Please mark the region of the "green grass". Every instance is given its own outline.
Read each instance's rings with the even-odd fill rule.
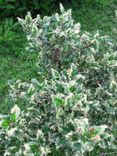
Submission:
[[[36,67],[35,62],[36,58],[36,54],[32,54],[22,50],[24,52],[19,53],[17,56],[17,57],[10,55],[12,56],[1,56],[0,61],[0,104],[1,102],[0,111],[3,113],[7,108],[7,104],[6,106],[4,102],[5,98],[5,97],[8,93],[8,86],[7,84],[8,80],[18,80],[16,79],[28,80],[32,78],[37,77]]]
[[[15,80],[19,79],[28,80],[35,77],[38,78],[37,70],[36,65],[37,54],[36,53],[32,53],[25,50],[25,43],[26,43],[22,30],[20,30],[18,26],[12,29],[12,23],[11,25],[11,29],[10,29],[7,34],[6,32],[9,27],[9,23],[8,25],[4,31],[0,31],[0,36],[5,36],[1,38],[0,39],[1,42],[0,47],[0,112],[3,113],[7,111],[8,111],[10,107],[11,109],[12,103],[7,103],[6,98],[5,98],[8,94],[8,80]],[[116,22],[115,13],[116,5],[112,4],[111,6],[100,7],[92,6],[88,7],[83,7],[79,9],[75,8],[73,12],[73,15],[76,20],[77,21],[81,23],[82,29],[83,30],[90,31],[94,31],[98,30],[103,34],[112,34],[113,29],[117,26]],[[2,23],[0,27],[5,27],[4,23],[2,26]],[[17,28],[20,31],[16,31]]]
[[[12,36],[12,40],[6,40],[4,43],[6,44],[0,44],[0,112],[3,113],[9,110],[9,108],[11,108],[13,104],[12,103],[8,104],[6,101],[7,98],[5,98],[8,94],[8,88],[9,90],[8,84],[8,80],[12,80],[14,81],[18,79],[21,79],[26,81],[32,79],[30,78],[38,77],[36,64],[35,64],[37,57],[37,53],[32,53],[25,50],[26,41],[24,36],[23,32],[19,33],[20,32],[13,32]],[[19,27],[15,27],[18,29],[19,29]],[[17,36],[17,38],[14,37]],[[11,43],[12,41],[13,43],[13,44]]]
[[[111,5],[108,5],[104,7],[105,6],[89,6],[91,7],[85,6],[79,9],[73,9],[73,15],[76,20],[76,21],[81,23],[81,26],[82,30],[90,31],[93,32],[91,31],[101,30],[99,31],[103,34],[111,34],[109,33],[113,31],[113,30],[117,25],[115,14],[115,10],[117,9],[117,4],[116,6],[113,2]]]

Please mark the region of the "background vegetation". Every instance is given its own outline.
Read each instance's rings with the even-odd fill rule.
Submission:
[[[39,13],[40,14],[43,16],[44,15],[49,15],[57,11],[59,7],[59,3],[61,2],[66,8],[70,7],[75,9],[77,12],[77,9],[79,9],[83,7],[92,6],[94,8],[104,7],[113,3],[117,4],[115,0],[82,0],[49,0],[48,1],[44,0],[31,0],[33,1],[23,0],[24,1],[20,0],[0,0],[0,5],[1,19],[4,19],[6,17],[12,17],[23,16],[28,12],[26,11],[31,11],[32,14],[35,15]]]

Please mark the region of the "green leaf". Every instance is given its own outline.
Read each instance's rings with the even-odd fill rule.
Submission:
[[[31,13],[29,11],[27,15],[25,18],[26,23],[29,24],[33,21],[32,20]]]
[[[62,4],[60,2],[60,10],[62,14],[63,12],[64,14],[65,10]]]
[[[20,108],[16,105],[12,108],[11,113],[12,114],[15,114],[15,116],[18,120],[18,118],[20,114]],[[13,115],[13,116],[14,116],[14,115]]]
[[[53,78],[58,79],[60,76],[59,72],[54,69],[51,69]]]
[[[11,4],[5,4],[7,5],[3,6],[3,8],[8,9],[15,9],[15,7]]]
[[[56,104],[54,105],[58,107],[63,105],[63,100],[61,98],[57,97],[53,97],[53,103]]]
[[[71,64],[71,76],[73,77],[77,75],[78,74],[78,70],[76,66],[73,64]]]
[[[6,0],[7,4],[9,2],[16,2],[16,0]]]
[[[8,119],[6,120],[4,120],[2,124],[2,127],[6,129],[8,128],[10,123]]]
[[[11,121],[14,122],[16,121],[16,114],[14,113],[12,114],[11,115]]]

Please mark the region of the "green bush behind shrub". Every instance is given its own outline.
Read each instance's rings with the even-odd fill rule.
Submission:
[[[64,1],[60,0],[30,0],[32,1],[26,0],[8,0],[0,0],[0,10],[1,14],[0,15],[1,19],[5,18],[6,17],[15,17],[19,16],[21,17],[25,15],[26,13],[26,12],[30,11],[31,13],[35,15],[39,13],[39,14],[44,15],[49,15],[58,10],[59,4],[59,2],[61,2],[67,7],[71,7],[76,8],[84,6],[89,6],[91,5],[96,6],[101,5],[103,6],[108,4],[114,2],[114,0],[109,1],[109,0],[77,0],[68,0]]]
[[[31,11],[34,15],[35,14],[39,13],[43,15],[44,14],[49,14],[54,11],[55,7],[55,1],[53,0],[47,0],[49,1],[43,0],[34,0],[30,1],[26,0],[21,1],[23,0],[0,0],[0,6],[1,18],[8,17],[12,17],[10,16],[15,17],[20,16],[20,17],[25,15],[27,11]]]

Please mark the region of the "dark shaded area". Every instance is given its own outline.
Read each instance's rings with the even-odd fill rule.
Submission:
[[[24,17],[27,12],[30,11],[32,14],[34,16],[38,14],[41,14],[42,16],[47,15],[49,15],[59,10],[59,3],[61,3],[67,8],[73,8],[78,9],[85,6],[85,7],[89,6],[98,7],[102,7],[109,4],[110,2],[110,0],[104,0],[106,1],[100,0],[1,0],[0,3],[0,19],[2,20],[6,17],[13,17],[15,20],[17,16],[22,17]],[[112,2],[116,3],[116,0],[111,0],[111,4]]]

